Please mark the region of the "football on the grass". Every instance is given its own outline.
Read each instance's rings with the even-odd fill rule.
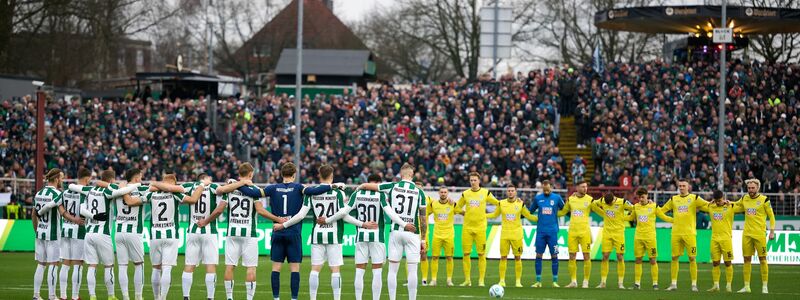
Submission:
[[[494,284],[496,285],[491,286],[489,292],[490,297],[495,298],[502,298],[504,295],[504,288],[498,284]]]

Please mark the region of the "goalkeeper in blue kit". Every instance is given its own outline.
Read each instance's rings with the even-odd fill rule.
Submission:
[[[565,205],[560,195],[553,194],[551,185],[549,181],[542,182],[543,193],[537,194],[530,205],[529,210],[532,213],[536,212],[538,217],[536,237],[535,241],[536,257],[535,265],[536,273],[536,281],[532,287],[541,287],[542,257],[546,248],[549,248],[551,259],[551,265],[553,277],[553,287],[560,287],[557,283],[558,277],[558,234],[559,228],[557,212],[562,209]]]

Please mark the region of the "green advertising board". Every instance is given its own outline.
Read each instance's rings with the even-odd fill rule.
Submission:
[[[35,237],[31,220],[0,220],[0,251],[19,251],[30,252],[34,251],[34,241]],[[800,232],[792,231],[777,231],[775,240],[767,241],[768,259],[771,263],[784,264],[800,264]],[[659,228],[657,232],[658,261],[666,262],[671,260],[671,230]],[[501,227],[497,225],[488,225],[487,230],[486,254],[488,258],[495,259],[500,257],[499,248],[499,239]],[[697,262],[710,262],[710,246],[711,230],[697,230]],[[272,222],[258,223],[257,229],[259,254],[267,256],[270,252],[269,238],[272,232]],[[523,259],[531,259],[535,257],[534,245],[536,230],[536,226],[523,226]],[[343,239],[343,256],[354,256],[356,234],[356,227],[346,223]],[[601,259],[602,228],[592,227],[593,242],[590,257],[595,260]],[[568,260],[567,245],[568,232],[566,227],[562,227],[558,234],[558,258]],[[635,228],[625,228],[625,240],[626,250],[624,256],[625,260],[634,261],[633,245]],[[454,256],[458,258],[463,257],[463,250],[461,246],[461,236],[462,226],[457,224],[454,228]],[[741,263],[741,231],[734,230],[733,239],[734,263]],[[224,253],[224,239],[226,223],[220,223],[220,230],[218,243],[220,253]],[[180,253],[184,251],[185,231],[189,224],[181,222],[181,230],[179,235],[182,242]],[[309,222],[303,226],[302,236],[304,240],[308,242],[312,226]],[[310,247],[307,242],[302,249],[305,256],[310,255]],[[149,250],[148,244],[149,234],[145,233],[145,252]],[[688,261],[688,257],[684,254],[680,261]],[[473,249],[471,257],[477,257],[477,253]],[[429,234],[429,246],[433,235]],[[545,253],[545,258],[549,258],[549,253]],[[612,252],[612,260],[616,256]],[[429,233],[433,230],[432,224]]]

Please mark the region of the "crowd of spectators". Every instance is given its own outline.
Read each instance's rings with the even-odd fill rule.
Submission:
[[[622,176],[630,177],[633,186],[645,186],[652,189],[675,190],[674,181],[680,177],[690,178],[695,189],[713,189],[716,178],[718,64],[701,62],[670,65],[657,60],[635,64],[608,63],[603,73],[598,74],[589,66],[556,68],[506,75],[496,81],[485,76],[471,83],[465,80],[430,84],[387,85],[367,90],[361,89],[344,96],[303,97],[301,178],[308,183],[315,180],[317,167],[324,162],[336,166],[335,180],[358,184],[374,172],[391,181],[405,161],[417,165],[418,179],[428,185],[469,186],[466,174],[474,170],[482,173],[485,185],[531,187],[547,177],[559,188],[567,187],[567,174],[586,174],[585,165],[574,157],[563,157],[558,148],[557,115],[574,115],[581,147],[591,147],[596,168],[591,185],[618,186]],[[81,165],[97,171],[111,167],[119,174],[131,166],[146,170],[146,178],[155,179],[163,168],[176,169],[180,180],[191,180],[199,171],[211,174],[217,182],[235,176],[236,165],[247,159],[257,165],[256,182],[278,182],[277,166],[293,160],[293,99],[283,94],[238,99],[230,98],[215,101],[216,128],[207,120],[206,99],[51,99],[46,107],[46,168],[60,167],[71,177]],[[762,179],[765,192],[797,192],[800,181],[800,124],[799,117],[800,65],[749,63],[736,60],[729,63],[728,98],[726,102],[726,186],[739,186],[748,176]],[[29,97],[0,102],[0,176],[33,178],[35,145],[35,101]]]
[[[719,66],[716,61],[712,63],[700,61],[686,64],[667,65],[659,60],[641,64],[609,64],[601,77],[594,77],[586,68],[578,76],[576,122],[579,126],[585,144],[592,144],[594,164],[600,167],[592,179],[592,184],[614,185],[620,176],[631,175],[633,186],[644,186],[660,190],[674,190],[676,178],[688,178],[696,190],[712,190],[716,187],[718,122]],[[800,106],[797,93],[800,89],[800,65],[749,63],[738,60],[728,63],[727,97],[725,101],[725,186],[742,188],[744,179],[754,177],[762,180],[763,192],[771,193],[797,191],[800,181],[800,150],[798,113]]]

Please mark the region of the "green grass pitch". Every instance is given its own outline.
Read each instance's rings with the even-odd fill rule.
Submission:
[[[649,264],[644,265],[642,282],[643,290],[637,291],[617,289],[616,262],[611,262],[607,289],[594,289],[599,282],[600,262],[594,261],[590,289],[544,288],[531,288],[535,274],[533,261],[527,260],[523,264],[523,278],[524,288],[505,287],[505,299],[613,299],[618,300],[623,298],[638,299],[793,299],[800,299],[800,266],[770,266],[770,295],[760,295],[761,283],[759,265],[753,265],[752,286],[753,294],[745,295],[721,292],[711,293],[703,292],[711,286],[711,264],[700,264],[698,273],[700,293],[690,292],[690,281],[687,264],[682,264],[679,277],[679,292],[664,291],[670,280],[668,263],[660,263],[660,291],[651,291]],[[32,253],[21,253],[5,252],[0,254],[0,268],[3,280],[0,286],[0,299],[31,299],[35,264]],[[418,299],[443,299],[447,297],[461,299],[488,299],[488,287],[477,287],[477,260],[473,260],[472,267],[473,281],[476,285],[471,287],[445,287],[445,262],[442,258],[439,263],[439,287],[419,287]],[[257,290],[256,299],[271,299],[270,272],[270,262],[268,256],[261,256],[257,272]],[[342,269],[342,299],[354,299],[353,277],[354,267],[352,258],[345,258],[345,264]],[[179,259],[179,266],[172,271],[172,282],[169,299],[181,299],[181,275],[184,259],[182,255]],[[205,299],[204,266],[196,269],[191,299]],[[329,269],[323,268],[320,277],[319,299],[332,299]],[[244,269],[240,267],[236,270],[234,299],[245,299]],[[302,264],[300,298],[308,300],[308,287],[307,283],[310,259],[306,258]],[[487,266],[487,286],[495,283],[499,280],[497,260],[489,260]],[[281,284],[282,299],[289,299],[289,277],[288,266],[284,266]],[[222,278],[224,269],[219,265],[215,299],[226,299]],[[563,287],[569,283],[569,277],[566,261],[560,261],[559,282]],[[150,263],[145,261],[146,275],[144,293],[145,299],[153,298],[150,283]],[[742,287],[742,268],[736,264],[733,284],[734,292]],[[626,262],[625,286],[630,287],[633,282],[634,263]],[[454,281],[457,285],[464,280],[460,260],[455,259]],[[545,261],[543,267],[543,284],[548,287],[552,281],[550,274],[550,261]],[[98,299],[104,299],[107,294],[102,279],[102,272],[98,271]],[[371,272],[366,272],[364,299],[371,299]],[[513,263],[509,261],[507,283],[514,285]],[[398,300],[407,299],[406,288],[400,285],[398,289]],[[388,268],[384,266],[384,282],[382,299],[388,299],[385,277]],[[398,283],[405,283],[405,268],[401,266]],[[89,299],[84,277],[81,299]],[[582,279],[582,263],[578,262],[579,284]],[[129,267],[129,279],[132,285],[133,268]],[[42,295],[47,296],[46,281],[42,288]],[[724,268],[721,276],[724,290]],[[118,284],[116,296],[121,297]],[[224,256],[219,260],[224,263]]]

